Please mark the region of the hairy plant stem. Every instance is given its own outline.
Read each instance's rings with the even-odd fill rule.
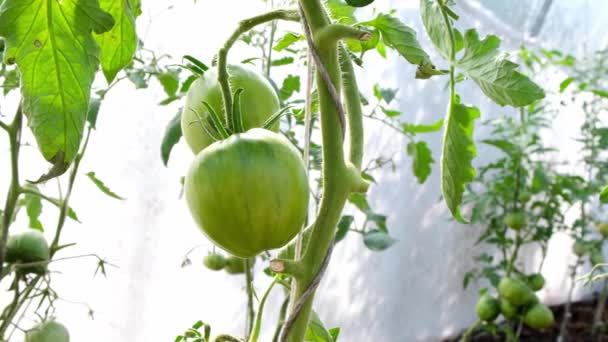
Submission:
[[[14,213],[20,192],[19,169],[18,161],[20,148],[20,140],[23,114],[21,105],[19,105],[13,121],[7,130],[10,146],[11,180],[7,195],[3,214],[0,241],[0,282],[6,273],[3,272],[3,268],[5,257],[5,249],[9,233],[9,229]]]
[[[264,14],[246,19],[240,22],[237,28],[224,44],[218,53],[218,81],[221,87],[224,105],[226,122],[231,131],[233,130],[232,123],[232,94],[229,81],[229,77],[227,67],[227,61],[228,53],[232,46],[237,42],[241,35],[259,25],[275,20],[300,21],[298,11],[286,9],[277,9]]]

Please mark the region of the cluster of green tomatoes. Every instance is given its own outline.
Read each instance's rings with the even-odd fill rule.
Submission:
[[[242,273],[242,259],[251,258],[265,251],[283,247],[296,236],[304,223],[308,211],[309,189],[307,173],[299,151],[290,141],[278,132],[280,104],[276,91],[264,76],[238,65],[229,65],[227,69],[230,87],[234,94],[234,104],[228,114],[224,107],[224,100],[217,69],[208,70],[194,82],[188,92],[182,115],[181,128],[186,141],[195,156],[185,178],[185,198],[195,221],[203,233],[212,241],[232,256],[227,258],[218,253],[211,253],[204,260],[204,265],[213,270],[224,269],[230,273]]]
[[[16,276],[21,280],[27,280],[28,275],[32,275],[43,276],[47,271],[47,267],[50,257],[50,250],[49,245],[43,234],[37,230],[30,229],[25,232],[9,236],[6,246],[5,260],[9,267],[14,268]],[[49,319],[39,324],[26,332],[26,342],[69,342],[69,335],[68,330],[64,326],[53,319]]]
[[[543,288],[545,281],[542,275],[537,273],[521,278],[505,277],[501,279],[497,288],[498,292],[498,297],[494,297],[488,294],[482,295],[479,299],[476,306],[476,311],[479,319],[485,322],[492,322],[498,318],[500,314],[506,319],[522,319],[525,324],[534,329],[544,329],[554,325],[554,317],[552,311],[545,305],[539,302],[535,292]]]

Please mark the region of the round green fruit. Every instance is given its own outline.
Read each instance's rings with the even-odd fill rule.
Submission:
[[[524,323],[530,327],[536,329],[544,329],[549,327],[554,324],[554,316],[551,310],[545,305],[538,303],[530,308],[524,315]]]
[[[480,297],[476,305],[476,312],[479,318],[484,321],[490,322],[496,319],[500,312],[500,308],[498,300],[493,297],[489,295],[485,294]]]
[[[589,248],[588,246],[585,242],[578,240],[580,241],[576,241],[573,245],[573,250],[574,254],[580,257],[581,257],[589,252]]]
[[[524,213],[522,212],[514,212],[506,215],[505,219],[505,223],[508,227],[513,229],[515,230],[519,230],[526,226],[526,218]]]
[[[349,6],[354,7],[364,7],[374,2],[374,0],[346,0],[346,2]]]
[[[217,69],[210,69],[199,78],[193,82],[187,94],[186,103],[182,111],[181,126],[184,138],[195,155],[215,141],[207,132],[214,134],[215,138],[219,138],[219,134],[217,134],[209,123],[207,108],[203,105],[203,101],[207,102],[224,122],[226,121],[221,88],[218,82]],[[241,96],[242,119],[245,130],[262,126],[266,120],[279,110],[280,104],[276,93],[269,81],[260,74],[238,65],[229,65],[228,70],[230,86],[233,92],[240,88],[244,90]],[[278,123],[272,129],[278,132]]]
[[[597,226],[598,231],[604,238],[608,238],[608,223],[599,223]]]
[[[519,201],[523,203],[528,203],[526,202],[530,201],[532,196],[530,192],[526,191],[523,191],[519,193],[518,197]]]
[[[48,261],[50,257],[50,250],[47,242],[42,233],[36,230],[29,230],[25,232],[11,236],[7,239],[5,261],[8,263],[30,263]],[[24,267],[19,269],[20,272],[42,274],[46,272],[46,265],[36,265],[38,266]]]
[[[193,217],[202,231],[215,243],[231,254],[244,258],[252,257],[264,251],[282,247],[295,237],[304,222],[308,210],[309,190],[307,177],[303,162],[297,149],[282,135],[263,129],[255,128],[241,134],[237,134],[211,145],[197,155],[190,168],[185,180],[185,196]]]
[[[530,288],[534,291],[538,291],[542,289],[543,288],[545,284],[545,280],[543,276],[539,273],[536,273],[529,276],[528,276],[527,280]]]
[[[501,312],[504,317],[510,319],[516,317],[518,313],[518,307],[517,307],[510,302],[504,298],[501,297],[499,300],[499,304],[500,310]]]
[[[69,342],[70,340],[68,330],[61,324],[53,320],[52,320],[41,323],[41,324],[26,332],[26,342]]]
[[[226,259],[226,264],[224,268],[225,271],[230,274],[243,274],[245,271],[245,261],[244,259],[233,256],[230,257]]]
[[[517,279],[506,277],[502,278],[498,286],[498,291],[500,295],[511,303],[516,306],[520,306],[525,305],[534,301],[535,300],[535,296],[532,290],[523,282]]]
[[[209,269],[215,271],[219,271],[225,268],[227,262],[226,258],[222,255],[217,253],[212,253],[210,254],[209,254],[203,258],[203,264]]]

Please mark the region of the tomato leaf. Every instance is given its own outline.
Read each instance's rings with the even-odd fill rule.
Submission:
[[[450,60],[451,47],[450,30],[453,22],[450,19],[447,23],[444,18],[440,2],[435,0],[420,0],[420,8],[422,21],[428,36],[437,50],[446,60]]]
[[[485,95],[501,106],[508,105],[518,107],[528,105],[537,100],[544,98],[545,94],[543,90],[526,76],[516,71],[518,65],[508,60],[506,54],[499,54],[500,38],[491,34],[481,41],[476,30],[471,29],[466,31],[464,38],[465,46],[465,52],[461,59],[455,63],[460,69],[478,85]]]
[[[432,157],[432,153],[428,146],[426,142],[422,141],[417,142],[410,142],[407,146],[407,152],[413,159],[412,166],[413,172],[417,179],[420,184],[423,184],[431,173],[431,166],[434,162]]]
[[[161,145],[161,157],[164,165],[167,167],[171,152],[173,148],[179,141],[182,136],[181,121],[181,115],[182,111],[180,107],[177,113],[169,122],[166,128]]]
[[[327,8],[330,13],[332,18],[341,23],[348,24],[353,24],[357,21],[354,15],[356,9],[352,7],[347,5],[344,1],[338,0],[328,0],[326,4]]]
[[[602,189],[602,190],[599,197],[601,203],[606,204],[608,203],[608,186],[607,186]]]
[[[313,311],[305,335],[305,340],[311,342],[335,342],[332,336],[325,327],[318,315],[315,311]]]
[[[86,174],[91,181],[105,194],[113,198],[121,200],[122,200],[126,199],[118,195],[109,189],[102,181],[98,179],[95,173],[91,171]]]
[[[574,79],[573,77],[569,77],[560,82],[559,88],[559,92],[562,93],[566,90],[569,85],[574,81]]]
[[[592,93],[600,97],[607,98],[608,98],[608,91],[604,90],[594,89],[596,90],[591,90]]]
[[[0,36],[5,37],[6,49],[4,57],[7,64],[17,63],[21,76],[21,92],[23,96],[23,111],[28,118],[28,123],[37,141],[39,148],[45,159],[55,164],[54,175],[62,174],[77,154],[80,144],[89,103],[90,91],[99,62],[99,51],[92,32],[100,34],[111,29],[114,24],[112,16],[100,9],[97,0],[81,1],[72,0],[54,1],[34,0],[30,1],[12,0],[5,0],[0,7]]]
[[[87,121],[89,124],[91,128],[96,129],[96,124],[99,111],[100,110],[101,100],[100,98],[94,97],[95,98],[91,98],[87,115]]]
[[[137,48],[138,40],[136,32],[135,21],[137,14],[130,0],[99,0],[101,9],[111,14],[115,21],[115,24],[110,31],[94,36],[100,48],[101,65],[103,72],[108,84],[112,83],[118,72],[131,63],[133,57]]]
[[[166,95],[170,97],[175,96],[179,88],[179,73],[180,69],[176,69],[161,73],[157,76],[158,80],[162,86],[164,91]]]
[[[295,93],[299,91],[301,86],[300,81],[300,76],[288,75],[283,81],[282,88],[281,86],[280,93],[280,97],[282,101],[286,101],[288,99]]]
[[[379,230],[372,230],[365,233],[363,237],[363,242],[367,248],[373,251],[382,251],[387,249],[398,241],[388,235],[385,231]]]
[[[460,212],[460,206],[465,188],[465,184],[469,183],[474,180],[475,170],[472,166],[472,161],[476,154],[476,150],[473,138],[474,120],[480,117],[479,109],[461,104],[457,95],[450,104],[446,124],[443,147],[442,151],[441,164],[442,193],[448,207],[454,217],[460,222],[465,223],[466,221],[462,216]]]
[[[395,98],[398,91],[398,89],[388,88],[383,88],[381,87],[377,84],[375,84],[373,88],[373,92],[375,97],[380,101],[384,100],[387,104],[390,104]]]
[[[39,219],[40,215],[42,212],[42,202],[40,197],[36,195],[30,193],[26,193],[23,198],[23,204],[26,208],[26,212],[29,220],[29,227],[42,231],[44,231],[43,226]],[[38,187],[32,184],[28,184],[26,187],[37,192],[38,192]]]
[[[428,66],[432,64],[428,55],[422,48],[416,37],[416,32],[412,29],[404,24],[397,18],[387,14],[379,14],[375,19],[361,24],[375,27],[381,34],[385,45],[395,50],[410,63],[419,66]]]
[[[429,125],[421,124],[412,124],[404,123],[402,126],[404,133],[416,134],[421,133],[429,133],[438,131],[442,129],[443,125],[444,119],[439,119],[439,120]]]
[[[273,48],[273,50],[277,51],[281,51],[289,47],[299,41],[303,41],[305,37],[301,35],[296,33],[291,32],[287,32],[283,37],[279,39]]]
[[[337,226],[337,230],[335,236],[335,241],[338,242],[344,239],[344,238],[347,234],[354,220],[354,217],[350,215],[345,215],[343,216],[342,216]]]
[[[283,57],[283,58],[275,60],[272,61],[271,65],[274,66],[280,66],[292,64],[294,62],[294,58],[292,57]]]

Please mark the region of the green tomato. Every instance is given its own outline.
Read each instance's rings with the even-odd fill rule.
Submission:
[[[515,212],[507,214],[505,218],[505,224],[509,227],[515,230],[519,230],[524,227],[525,227],[526,223],[526,218],[524,213],[520,211],[516,212]]]
[[[245,271],[245,261],[244,259],[233,256],[230,257],[226,259],[226,264],[224,268],[224,269],[227,273],[235,275],[236,274],[243,274]]]
[[[480,297],[476,305],[476,312],[479,318],[484,321],[490,322],[495,320],[498,316],[500,312],[500,308],[498,300],[493,297],[489,295],[485,294]]]
[[[524,315],[524,323],[530,327],[536,329],[544,329],[549,327],[554,324],[554,317],[553,313],[547,306],[540,303],[537,303],[530,308]]]
[[[522,306],[530,303],[534,301],[536,297],[533,292],[525,283],[520,280],[512,278],[506,277],[501,279],[498,286],[498,291],[501,297],[505,298],[507,300],[512,304],[516,306]]]
[[[227,262],[225,257],[223,255],[216,253],[212,253],[210,254],[209,254],[203,258],[203,264],[209,269],[215,271],[219,271],[223,269],[226,265]]]
[[[502,314],[505,318],[510,319],[516,317],[518,313],[518,307],[517,307],[510,302],[504,298],[501,297],[499,300],[499,304],[500,310]]]
[[[599,232],[604,238],[608,238],[608,224],[606,223],[599,223],[597,226],[597,228]]]
[[[532,195],[530,192],[526,191],[523,191],[519,193],[518,198],[520,202],[525,203],[526,203],[531,200]]]
[[[594,248],[591,252],[589,258],[590,256],[590,261],[593,266],[597,266],[596,265],[605,263],[605,261],[603,253],[601,250],[601,249]]]
[[[539,273],[535,273],[527,277],[527,281],[529,286],[533,291],[537,291],[541,290],[544,286],[545,284],[545,280],[543,276]]]
[[[185,180],[185,196],[193,217],[202,231],[215,243],[231,254],[244,258],[252,257],[264,251],[279,248],[285,245],[296,236],[304,222],[308,210],[309,190],[307,177],[303,162],[297,149],[282,135],[263,129],[256,128],[245,133],[233,135],[225,140],[214,143],[198,154],[192,164]]]
[[[192,84],[187,94],[186,104],[182,110],[181,125],[184,138],[195,155],[216,140],[208,135],[209,131],[219,139],[219,135],[214,130],[208,122],[208,112],[202,101],[207,102],[221,118],[225,122],[225,116],[222,93],[218,82],[217,69],[210,69]],[[266,120],[279,110],[280,106],[279,100],[274,89],[268,80],[258,73],[237,65],[229,65],[228,69],[230,85],[233,92],[240,88],[244,89],[241,97],[242,119],[245,130],[262,126]],[[278,123],[272,129],[278,132]],[[205,124],[206,129],[200,125]],[[199,115],[203,122],[199,121]]]
[[[52,320],[41,323],[41,324],[26,332],[26,342],[70,342],[69,334],[68,330],[61,324],[53,320]]]
[[[346,0],[346,2],[349,6],[354,7],[364,7],[374,2],[374,0]]]
[[[6,254],[5,261],[8,263],[31,263],[35,262],[48,261],[50,257],[50,250],[47,241],[41,232],[36,230],[28,230],[26,232],[10,236],[7,241],[6,248]],[[40,266],[35,266],[20,268],[19,271],[25,274],[29,273],[44,274],[46,271],[46,265],[38,265]]]
[[[578,240],[580,241],[576,241],[573,245],[573,250],[574,254],[580,257],[581,257],[589,252],[589,248],[588,246],[585,242]]]

